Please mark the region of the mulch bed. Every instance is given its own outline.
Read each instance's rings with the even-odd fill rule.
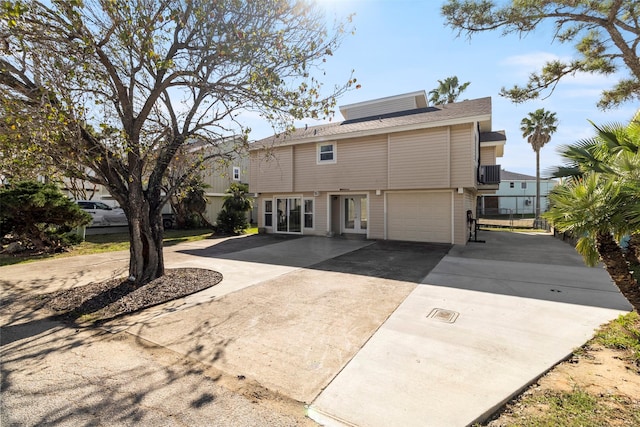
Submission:
[[[124,278],[116,278],[56,292],[43,296],[41,300],[42,307],[52,310],[63,320],[95,323],[107,320],[184,297],[216,285],[222,281],[222,274],[211,270],[195,268],[182,268],[178,269],[167,269],[163,276],[139,287]]]

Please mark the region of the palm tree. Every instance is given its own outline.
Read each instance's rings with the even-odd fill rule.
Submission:
[[[541,108],[531,113],[526,117],[522,119],[520,128],[523,133],[523,137],[530,143],[536,155],[536,194],[535,217],[534,225],[538,228],[540,220],[540,151],[543,146],[550,141],[552,133],[556,133],[558,121],[556,117],[556,113],[549,112]]]
[[[429,100],[432,105],[438,105],[455,102],[463,91],[470,85],[470,81],[460,85],[457,76],[452,76],[445,79],[444,81],[438,80],[438,87],[429,92]]]
[[[640,114],[627,126],[617,124],[600,126],[592,124],[596,130],[595,136],[561,148],[560,152],[566,161],[565,165],[556,169],[553,175],[557,177],[568,177],[563,184],[555,188],[550,195],[551,209],[544,215],[559,231],[569,231],[579,238],[576,248],[583,256],[587,264],[593,265],[600,259],[623,295],[630,301],[636,311],[640,311],[640,287],[638,283],[640,260],[640,120]],[[629,235],[627,251],[621,249],[620,242]]]
[[[630,207],[629,193],[624,181],[611,179],[605,175],[595,172],[586,172],[579,178],[568,180],[565,184],[557,186],[550,194],[550,209],[543,215],[562,231],[568,231],[578,238],[576,249],[583,257],[587,265],[594,266],[601,260],[610,276],[620,291],[631,304],[636,311],[640,313],[640,288],[630,269],[624,253],[618,243],[622,237],[634,228],[628,220],[627,211]],[[638,197],[630,202],[638,205]]]
[[[616,179],[624,181],[629,201],[633,201],[640,192],[640,111],[627,127],[620,124],[611,124],[600,126],[590,122],[597,132],[595,137],[582,140],[572,145],[561,147],[560,153],[567,161],[565,165],[557,168],[553,173],[553,177],[570,177],[574,179],[582,177],[586,172],[594,172],[603,174],[611,179]],[[629,237],[627,253],[631,266],[640,266],[640,232],[632,231]],[[640,220],[640,211],[634,211],[639,207],[632,203],[626,213],[630,225],[637,224]]]

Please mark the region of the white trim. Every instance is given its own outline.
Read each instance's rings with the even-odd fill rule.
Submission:
[[[232,179],[235,181],[240,181],[241,179],[241,171],[240,167],[236,166],[233,166],[232,171]],[[237,179],[236,176],[236,171],[237,173]]]
[[[301,203],[301,213],[303,210],[303,206],[302,206],[304,198],[303,194],[278,195],[271,196],[274,203],[274,207],[277,212],[277,199],[300,199]],[[304,226],[302,216],[300,219],[300,232],[283,231],[279,231],[277,225],[278,218],[276,217],[275,227],[273,225],[273,233],[281,234],[304,235]]]
[[[316,204],[315,197],[303,197],[302,200],[302,218],[301,223],[302,229],[311,230],[315,230],[316,220],[315,216]],[[305,224],[305,216],[307,212],[305,208],[305,201],[308,201],[312,201],[312,209],[310,213],[311,213],[312,217],[312,222],[313,226],[311,227],[306,227]]]
[[[357,193],[349,194],[345,193],[341,195],[339,205],[340,203],[340,234],[350,234],[365,235],[368,239],[369,233],[370,224],[369,217],[369,201],[370,197],[368,193],[356,192]],[[367,228],[363,230],[361,226],[361,220],[360,225],[356,232],[355,223],[353,231],[348,231],[344,228],[345,222],[345,216],[346,212],[343,202],[346,198],[351,197],[354,199],[357,199],[352,196],[359,196],[359,202],[360,209],[362,206],[362,198],[365,198],[365,205],[367,212]]]
[[[370,207],[371,191],[343,191],[341,192],[327,192],[327,199],[328,203],[327,208],[327,233],[331,233],[331,204],[330,206],[332,196],[338,196],[338,202],[340,210],[340,224],[339,232],[343,234],[343,209],[341,196],[360,195],[366,197],[367,209],[367,221],[366,238],[369,239],[370,232],[371,228],[370,215]]]
[[[337,141],[329,141],[327,142],[320,142],[316,144],[316,164],[318,165],[329,164],[333,164],[337,163]],[[332,160],[321,160],[321,148],[324,146],[328,146],[332,145]]]
[[[264,228],[268,228],[272,230],[274,229],[274,211],[275,201],[266,197],[262,199],[262,224]],[[266,208],[265,206],[267,201],[271,201],[272,202],[270,214],[271,214],[271,226],[266,226],[264,219],[265,219],[265,215],[267,214]]]
[[[414,98],[418,96],[423,96],[427,101],[427,95],[425,90],[418,91],[402,94],[396,95],[355,103],[339,106],[340,110],[346,109],[350,109],[356,107],[360,107],[377,104],[394,100],[408,98]]]
[[[450,212],[451,228],[451,237],[450,235],[451,240],[451,244],[454,244],[455,240],[455,193],[452,189],[451,194],[451,208]]]

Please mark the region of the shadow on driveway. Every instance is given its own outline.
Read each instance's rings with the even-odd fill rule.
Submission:
[[[311,266],[312,269],[361,275],[408,282],[420,283],[450,250],[452,246],[447,244],[427,243],[418,243],[381,240],[363,248],[322,262]]]
[[[205,248],[181,250],[178,252],[195,256],[280,265],[351,274],[418,283],[432,270],[449,251],[453,245],[447,244],[403,242],[395,241],[375,240],[357,241],[339,238],[329,239],[322,237],[310,237],[268,234],[270,235],[255,235],[234,239],[229,239]],[[298,245],[280,245],[286,242],[290,242],[306,237],[306,244]],[[332,250],[339,252],[337,256],[330,254]],[[313,252],[318,253],[314,261]],[[327,251],[325,257],[323,251]]]

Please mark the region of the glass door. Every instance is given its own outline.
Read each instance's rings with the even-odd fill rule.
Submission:
[[[301,233],[301,219],[302,217],[301,212],[302,202],[300,198],[276,198],[277,220],[277,231],[285,233]]]
[[[355,196],[343,196],[343,231],[350,233],[359,233],[366,234],[368,223],[367,200],[366,196],[357,195]]]

